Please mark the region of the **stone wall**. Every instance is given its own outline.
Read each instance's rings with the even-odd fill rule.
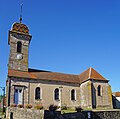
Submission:
[[[66,114],[63,114],[63,118],[61,119],[120,119],[120,110],[115,110],[117,111],[86,111],[73,113],[69,114],[70,113]]]
[[[112,103],[112,94],[111,89],[108,83],[109,82],[104,81],[100,81],[96,80],[92,81],[89,80],[85,82],[80,85],[80,104],[82,108],[95,108],[99,109],[97,108],[102,109],[100,108],[104,109],[102,108],[106,109],[110,109],[113,108]],[[98,94],[97,89],[99,85],[100,87],[101,85],[101,94],[99,97]]]
[[[111,111],[113,110],[109,111],[102,111],[92,112],[92,119],[120,119],[120,110]]]
[[[108,83],[102,82],[93,82],[93,86],[94,88],[92,90],[92,85],[91,81],[87,81],[81,84],[82,85],[72,83],[68,83],[56,81],[49,81],[37,80],[20,78],[16,78],[10,77],[12,78],[8,78],[8,81],[11,81],[11,85],[9,89],[9,83],[7,83],[6,94],[7,98],[7,102],[9,99],[10,103],[10,104],[14,104],[14,92],[15,88],[21,87],[22,89],[22,103],[23,105],[30,104],[34,106],[34,105],[41,104],[43,105],[45,109],[49,109],[47,108],[51,105],[49,104],[54,104],[60,106],[65,106],[74,108],[80,106],[83,108],[93,108],[93,104],[95,108],[107,108],[111,109],[112,107],[111,94],[111,90],[110,92]],[[35,91],[36,87],[40,87],[41,91],[41,99],[39,99],[35,100]],[[56,88],[60,89],[59,98],[59,100],[55,100],[54,97],[54,91]],[[101,85],[102,89],[102,94],[101,96],[97,96],[97,89],[98,85]],[[71,100],[71,91],[73,88],[76,92],[76,98],[75,100]],[[8,92],[10,93],[8,98]],[[62,86],[62,89],[59,88]],[[6,103],[8,104],[8,102]],[[8,106],[10,105],[6,105]]]
[[[92,108],[92,97],[91,94],[92,96],[91,91],[92,93],[91,88],[91,81],[87,81],[83,83],[80,85],[80,104],[82,108]]]
[[[113,108],[112,103],[112,94],[111,89],[108,83],[103,81],[93,81],[93,89],[95,93],[96,94],[92,96],[96,99],[94,99],[96,104],[96,108],[105,108],[106,110],[106,108],[110,109]],[[101,86],[101,90],[102,88],[101,92],[101,96],[98,96],[98,94],[97,90],[98,86]]]
[[[28,35],[26,36],[25,34],[21,34],[13,32],[10,32],[9,37],[10,50],[9,61],[8,65],[8,69],[13,69],[17,70],[28,71],[28,56],[29,44],[29,40],[32,38]],[[17,43],[19,40],[22,44],[22,48],[21,51],[22,49],[21,53],[18,53],[17,50]],[[22,59],[18,59],[17,56],[19,54],[23,55],[22,56]]]
[[[12,108],[8,107],[6,111],[6,119],[44,119],[44,110],[40,110],[28,109],[23,108],[11,107]]]
[[[98,111],[85,111],[72,113],[68,113],[60,114],[60,112],[46,111],[42,110],[26,109],[21,108],[13,107],[12,108],[8,107],[6,113],[6,119],[120,119],[120,110],[114,110],[104,111],[106,110]]]
[[[25,79],[23,78],[24,79],[18,78],[11,78],[11,85],[10,104],[14,104],[14,89],[17,87],[23,87],[22,89],[23,94],[22,95],[23,105],[30,104],[33,106],[38,104],[42,104],[43,105],[45,109],[49,109],[47,108],[52,104],[54,104],[59,106],[63,105],[62,106],[66,105],[66,106],[75,108],[76,107],[80,105],[80,98],[79,91],[80,93],[79,88],[80,90],[79,85],[79,84],[70,83],[66,83],[62,82],[62,83],[58,81],[57,82],[55,81],[50,81],[34,80]],[[37,100],[35,100],[35,91],[36,87],[40,87],[41,91],[41,99]],[[57,87],[59,90],[62,85],[62,90],[59,94],[60,98],[59,100],[55,100],[54,97],[54,91]],[[76,92],[76,100],[71,100],[71,91],[73,88]]]

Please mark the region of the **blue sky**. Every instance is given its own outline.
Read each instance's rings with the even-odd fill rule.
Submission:
[[[88,68],[92,67],[105,77],[107,79],[108,79],[113,91],[120,91],[120,30],[120,0],[33,0],[1,0],[0,7],[0,16],[1,20],[0,21],[0,86],[5,86],[7,74],[7,66],[9,54],[8,37],[8,32],[11,28],[12,24],[15,22],[19,22],[20,10],[20,3],[23,2],[23,23],[27,25],[30,29],[30,33],[32,36],[32,40],[30,45],[29,56],[29,67],[39,69],[49,70],[51,71],[67,73],[74,74],[79,74]]]

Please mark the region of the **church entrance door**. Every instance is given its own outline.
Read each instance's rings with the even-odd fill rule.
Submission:
[[[18,88],[15,89],[14,98],[14,103],[17,104],[22,104],[23,103],[22,100],[22,89]]]

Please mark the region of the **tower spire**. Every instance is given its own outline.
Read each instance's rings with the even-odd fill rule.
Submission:
[[[22,23],[22,15],[23,3],[20,5],[20,23]]]

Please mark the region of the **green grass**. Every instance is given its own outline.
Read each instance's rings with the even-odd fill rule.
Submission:
[[[68,109],[66,110],[61,110],[62,115],[64,113],[71,113],[78,112],[73,109]]]
[[[83,111],[103,111],[116,110],[114,109],[108,109],[102,108],[96,109],[84,108]],[[72,109],[68,109],[66,110],[61,110],[62,115],[64,113],[71,113],[78,112],[76,110]]]
[[[89,111],[93,109],[90,108],[84,108],[83,111],[85,111],[89,110]]]

